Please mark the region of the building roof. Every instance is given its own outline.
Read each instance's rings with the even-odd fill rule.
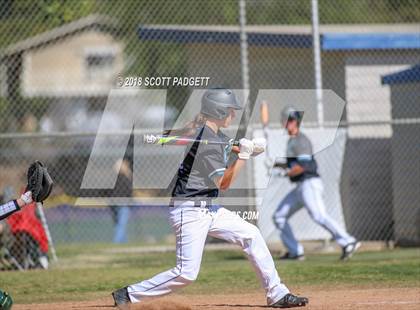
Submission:
[[[358,50],[381,49],[420,49],[420,24],[365,24],[355,25],[320,25],[321,43],[322,50]],[[212,43],[235,44],[239,43],[239,26],[219,25],[139,25],[138,34],[141,40],[150,40],[181,43]],[[273,46],[303,48],[312,47],[311,25],[252,25],[244,27],[248,37],[248,43],[252,46]]]
[[[24,51],[30,49],[46,44],[77,32],[92,28],[105,29],[112,29],[116,28],[116,24],[114,20],[106,16],[102,15],[98,15],[94,14],[69,23],[65,24],[61,26],[29,38],[18,42],[8,46],[0,52],[0,58],[13,55]]]
[[[408,69],[391,74],[383,76],[382,76],[381,80],[382,84],[386,84],[390,85],[397,84],[402,84],[416,82],[420,82],[420,64],[418,64]]]

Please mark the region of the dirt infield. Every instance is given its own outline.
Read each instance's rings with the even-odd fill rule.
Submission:
[[[403,309],[407,310],[416,309],[420,309],[420,288],[400,288],[394,289],[390,288],[372,289],[326,289],[301,288],[293,290],[299,294],[304,294],[309,297],[310,303],[305,309]],[[200,310],[213,309],[224,310],[228,309],[243,310],[266,308],[264,296],[260,291],[248,294],[216,295],[173,295],[145,303],[131,306],[128,310],[185,310],[189,309],[194,310]],[[112,299],[109,297],[104,299],[80,302],[73,302],[42,304],[15,305],[14,310],[59,310],[66,309],[107,310],[112,309]]]

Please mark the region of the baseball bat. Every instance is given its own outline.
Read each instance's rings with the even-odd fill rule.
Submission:
[[[143,137],[143,144],[162,145],[185,145],[189,143],[193,143],[198,142],[203,144],[212,145],[226,145],[239,146],[239,141],[226,142],[218,141],[213,141],[205,139],[197,139],[189,137],[175,136],[158,135],[152,134],[144,134]]]
[[[260,114],[261,122],[263,126],[263,128],[266,128],[268,126],[269,122],[269,114],[268,105],[266,101],[262,101],[260,109]]]
[[[264,137],[265,138],[267,142],[266,149],[266,158],[264,162],[265,165],[267,169],[267,174],[269,174],[271,168],[273,163],[269,152],[269,145],[268,136],[269,138],[268,132],[269,118],[269,114],[268,103],[264,100],[263,100],[260,107],[260,119],[263,127],[263,131]]]

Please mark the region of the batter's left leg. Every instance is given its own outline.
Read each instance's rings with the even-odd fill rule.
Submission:
[[[267,300],[268,305],[274,304],[289,293],[288,289],[281,281],[278,274],[270,252],[258,228],[254,225],[247,222],[235,213],[221,207],[213,206],[210,211],[214,219],[209,231],[209,235],[241,246],[255,270],[266,292]]]
[[[152,297],[159,297],[170,293],[177,289],[183,288],[193,282],[197,278],[200,267],[203,251],[208,230],[212,220],[205,209],[193,207],[180,207],[172,209],[171,213],[170,220],[175,231],[177,241],[176,246],[177,262],[176,267],[156,275],[150,279],[131,285],[127,287],[130,301],[133,303],[139,302]]]

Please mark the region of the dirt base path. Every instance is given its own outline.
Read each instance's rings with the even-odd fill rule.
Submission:
[[[393,289],[389,288],[379,289],[347,289],[339,290],[306,288],[297,290],[295,292],[303,295],[303,291],[311,303],[304,309],[400,309],[408,310],[420,309],[420,288],[401,288]],[[225,310],[245,310],[266,308],[264,296],[259,292],[244,294],[218,295],[173,295],[141,304],[133,305],[126,310],[204,310],[210,309]],[[83,309],[90,310],[108,310],[113,309],[113,303],[111,297],[97,300],[78,302],[70,302],[43,304],[14,305],[13,310],[55,310],[72,309],[79,310]]]

